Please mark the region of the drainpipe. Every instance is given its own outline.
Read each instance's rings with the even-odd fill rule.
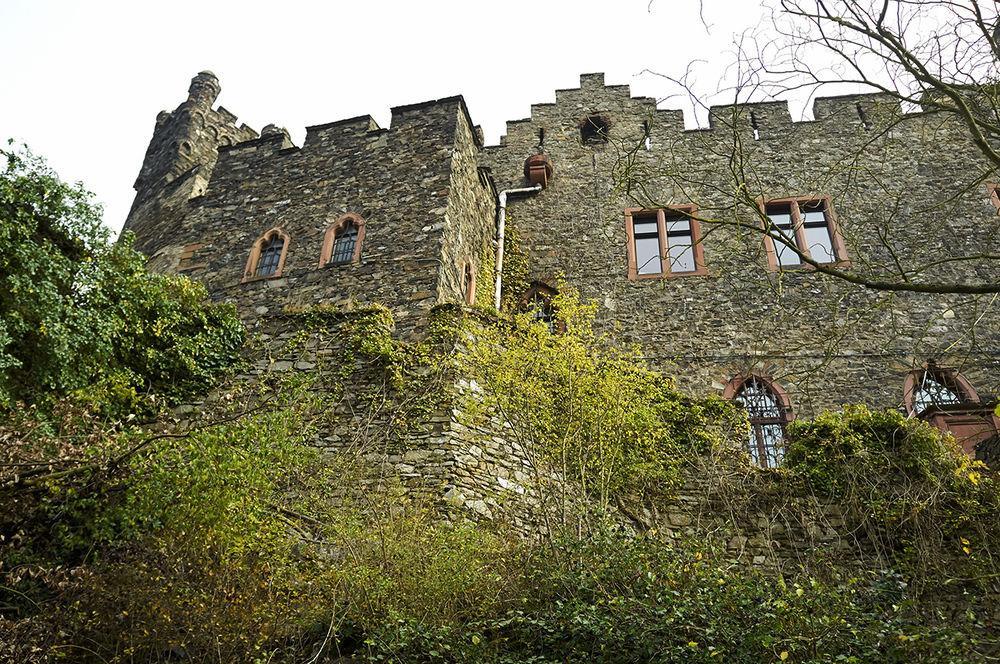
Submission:
[[[531,187],[510,189],[502,191],[498,194],[498,208],[497,241],[495,268],[495,282],[494,303],[495,307],[499,312],[501,304],[502,275],[504,252],[505,226],[506,212],[508,195],[535,193],[542,190],[542,185],[538,184]]]

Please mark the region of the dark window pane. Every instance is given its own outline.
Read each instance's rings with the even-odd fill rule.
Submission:
[[[353,260],[357,242],[358,230],[356,226],[352,223],[348,222],[343,229],[336,233],[333,247],[331,255],[330,263],[336,264],[349,262]]]
[[[269,276],[275,273],[279,264],[284,242],[282,236],[275,236],[267,241],[259,257],[255,274],[257,276]]]

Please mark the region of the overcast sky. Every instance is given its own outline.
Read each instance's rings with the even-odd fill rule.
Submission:
[[[45,157],[65,180],[83,181],[105,207],[105,223],[118,232],[132,203],[133,186],[159,110],[173,110],[185,97],[190,78],[201,69],[214,70],[223,85],[219,102],[256,130],[271,122],[288,128],[299,145],[306,126],[369,113],[383,126],[389,126],[389,107],[463,93],[475,122],[481,124],[491,145],[503,134],[505,121],[529,116],[531,103],[554,101],[553,90],[577,86],[579,73],[603,71],[609,84],[631,84],[633,94],[663,98],[671,88],[644,69],[679,74],[692,59],[717,59],[731,45],[734,34],[758,24],[763,10],[754,0],[705,0],[704,27],[696,0],[603,0],[536,0],[532,2],[478,2],[467,0],[365,0],[361,2],[269,2],[45,0],[0,0],[0,138],[14,137]],[[666,100],[660,107],[681,108],[680,100]]]

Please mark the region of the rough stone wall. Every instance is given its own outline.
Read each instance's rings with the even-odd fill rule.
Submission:
[[[471,262],[475,284],[476,303],[490,304],[494,277],[495,253],[495,225],[496,199],[494,186],[488,173],[480,169],[481,142],[477,135],[477,128],[464,120],[456,129],[455,151],[452,160],[450,195],[444,222],[445,229],[440,250],[442,259],[439,279],[442,301],[462,301],[466,298],[462,289],[464,265]]]
[[[306,323],[309,314],[260,316],[255,349],[245,373],[235,378],[243,383],[296,374],[309,378],[310,390],[324,393],[329,401],[313,444],[331,455],[343,455],[346,481],[330,488],[331,498],[354,500],[364,505],[368,494],[384,491],[432,506],[446,521],[503,522],[511,531],[530,539],[557,528],[587,529],[588,505],[572,484],[565,482],[551,464],[520,443],[496,411],[473,405],[482,403],[482,387],[454,371],[458,359],[466,349],[462,344],[437,346],[437,357],[401,390],[390,386],[385,368],[356,352],[354,324],[372,314],[361,310],[324,316],[321,323]],[[762,486],[734,496],[730,480],[714,472],[712,460],[705,458],[699,468],[687,468],[686,479],[673,498],[642,503],[627,510],[610,506],[625,528],[655,528],[661,538],[672,539],[711,536],[724,542],[731,558],[770,568],[794,569],[808,561],[810,552],[822,548],[829,557],[852,558],[859,550],[837,506],[821,504],[811,497],[789,497],[774,489],[782,480],[772,472],[752,478]],[[445,307],[432,314],[456,324],[466,313]],[[193,417],[205,404],[193,403],[175,409],[176,417]],[[756,503],[746,496],[771,496]]]
[[[153,135],[135,184],[137,194],[124,228],[135,233],[139,250],[151,253],[163,245],[165,238],[187,215],[186,201],[203,193],[211,176],[220,147],[256,138],[258,133],[244,124],[236,126],[237,117],[223,107],[211,108],[221,91],[218,79],[210,72],[201,72],[192,81],[187,99],[172,112],[163,111],[157,117]]]
[[[475,268],[480,303],[489,304],[492,283],[495,188],[478,166],[490,165],[502,188],[523,186],[523,159],[536,152],[541,128],[556,171],[546,191],[510,201],[509,222],[521,238],[533,279],[554,285],[562,278],[600,303],[600,323],[619,341],[641,343],[650,362],[696,394],[719,390],[730,375],[751,370],[768,372],[784,385],[801,415],[846,402],[898,405],[904,372],[932,356],[960,368],[984,395],[998,380],[996,316],[989,298],[884,296],[802,271],[777,275],[763,270],[764,250],[721,229],[704,240],[708,276],[638,281],[628,280],[623,210],[644,201],[615,185],[623,167],[638,171],[652,199],[665,205],[697,201],[706,215],[731,215],[724,185],[733,140],[743,140],[761,190],[773,196],[830,194],[858,269],[887,258],[872,229],[885,223],[907,231],[894,251],[903,256],[927,245],[956,254],[996,240],[996,211],[980,186],[948,204],[930,208],[940,190],[971,178],[972,150],[953,127],[908,121],[880,138],[865,132],[853,99],[817,100],[815,122],[793,123],[780,103],[754,106],[760,141],[747,125],[732,131],[720,109],[710,130],[685,131],[680,112],[656,110],[653,99],[633,99],[625,86],[605,87],[601,75],[585,75],[578,90],[557,91],[555,104],[535,105],[529,120],[510,123],[505,141],[484,153],[461,97],[395,108],[389,130],[365,116],[309,128],[302,148],[291,145],[286,132],[272,127],[260,137],[234,125],[229,112],[210,109],[218,90],[207,79],[192,87],[191,98],[157,126],[128,223],[155,269],[186,273],[205,282],[214,298],[233,302],[267,348],[245,380],[270,372],[308,372],[343,392],[331,422],[315,444],[334,453],[362,445],[366,460],[412,493],[429,498],[448,519],[505,519],[526,535],[544,530],[539,483],[555,482],[493,415],[463,413],[463,403],[476,395],[476,385],[456,374],[439,401],[401,430],[393,424],[398,413],[363,398],[382,386],[378,373],[325,374],[347,341],[336,328],[306,332],[308,344],[288,346],[304,332],[283,310],[328,304],[343,312],[383,303],[392,311],[400,338],[424,327],[437,305],[462,300],[462,267],[468,260]],[[734,555],[773,565],[813,546],[841,547],[836,508],[812,505],[796,523],[764,512],[745,518],[745,528],[733,530],[709,480],[694,479],[683,487],[677,500],[639,516],[672,537],[707,531],[724,534]],[[365,236],[359,263],[320,267],[320,248],[329,225],[349,211],[365,219]],[[243,274],[253,241],[276,226],[290,237],[281,277],[246,281]],[[578,123],[594,112],[611,120],[611,139],[606,146],[582,145]],[[940,266],[941,279],[974,278],[958,264]],[[174,149],[175,137],[194,135],[192,157]],[[864,141],[868,158],[860,172],[850,159]],[[652,149],[642,146],[648,121]]]
[[[282,308],[324,303],[345,307],[378,303],[389,306],[402,330],[418,330],[433,305],[460,298],[458,260],[479,260],[489,242],[493,219],[489,182],[477,173],[477,141],[462,98],[457,97],[393,109],[390,129],[379,128],[371,117],[365,116],[308,128],[303,147],[293,147],[285,131],[269,126],[261,137],[221,147],[203,191],[187,201],[193,188],[157,190],[150,203],[139,203],[148,195],[143,184],[127,226],[139,235],[139,248],[150,255],[153,269],[183,272],[204,282],[214,298],[235,302],[247,321]],[[366,224],[359,262],[340,265],[319,265],[321,249],[327,229],[346,212],[360,215]],[[244,279],[252,244],[263,234],[276,226],[289,236],[282,274],[270,279]],[[159,146],[173,125],[158,130],[142,173],[157,172],[166,161]],[[204,162],[179,175],[178,180],[191,180],[207,170]],[[204,143],[206,153],[216,146]]]
[[[484,162],[491,166],[499,189],[524,185],[523,161],[537,150],[540,130],[545,129],[544,149],[554,164],[554,177],[543,193],[511,201],[509,224],[518,230],[533,278],[553,285],[561,278],[601,304],[599,319],[616,341],[639,343],[653,366],[676,378],[681,386],[696,393],[718,392],[733,375],[755,371],[771,375],[788,390],[795,413],[808,416],[826,408],[859,401],[886,408],[901,404],[904,374],[932,357],[963,372],[984,397],[995,391],[1000,380],[998,316],[992,297],[886,295],[806,271],[768,272],[762,243],[717,225],[703,240],[708,275],[629,281],[624,208],[696,202],[706,219],[747,220],[734,206],[730,156],[738,145],[748,180],[765,198],[830,195],[854,269],[864,274],[892,263],[877,231],[890,230],[892,251],[905,260],[930,247],[943,257],[974,253],[998,240],[997,211],[980,181],[986,166],[961,129],[934,117],[905,120],[887,132],[867,130],[857,109],[860,102],[868,118],[878,118],[886,102],[873,96],[816,99],[814,121],[792,122],[785,103],[750,104],[760,135],[756,141],[746,113],[734,124],[727,108],[713,109],[710,129],[685,131],[681,111],[657,110],[653,99],[631,97],[627,86],[604,86],[603,74],[582,75],[580,88],[556,91],[556,103],[534,104],[529,119],[510,122],[501,145],[487,148]],[[611,121],[606,145],[583,144],[578,126],[590,114],[602,114]],[[929,269],[929,274],[952,283],[991,278],[957,261]],[[951,201],[941,201],[941,192],[964,191]],[[629,175],[645,189],[625,187]],[[650,147],[643,146],[648,122]]]

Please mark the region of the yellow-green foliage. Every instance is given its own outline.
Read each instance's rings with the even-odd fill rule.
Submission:
[[[648,369],[637,350],[616,347],[594,332],[595,305],[581,302],[573,291],[564,287],[553,303],[558,317],[555,333],[528,313],[507,315],[492,323],[471,322],[465,367],[482,388],[470,395],[469,411],[481,416],[491,413],[508,426],[519,441],[542,453],[569,481],[578,481],[585,490],[606,497],[619,492],[667,492],[678,484],[683,459],[704,452],[722,441],[721,432],[739,424],[739,417],[730,405],[716,398],[694,399],[677,392],[670,379]]]
[[[804,477],[815,491],[845,508],[849,516],[866,527],[869,539],[880,550],[896,558],[904,557],[912,572],[947,580],[964,575],[989,582],[997,577],[998,568],[992,557],[1000,544],[996,523],[1000,508],[1000,487],[995,476],[980,462],[971,460],[950,436],[946,436],[926,422],[906,418],[897,411],[872,411],[860,405],[835,413],[825,413],[811,421],[797,422],[791,426],[785,465],[793,475]]]

